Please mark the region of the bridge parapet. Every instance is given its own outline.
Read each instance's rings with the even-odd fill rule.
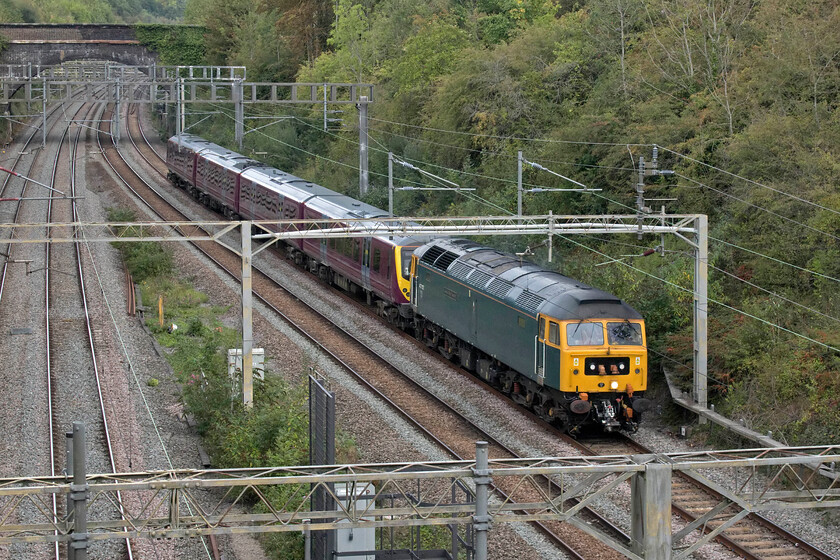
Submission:
[[[84,25],[74,24],[37,24],[5,23],[0,25],[0,33],[13,43],[19,41],[36,42],[61,41],[65,42],[90,41],[132,41],[137,42],[134,26],[122,24],[88,24]]]
[[[0,35],[7,41],[7,46],[0,55],[0,64],[30,64],[43,67],[57,65],[76,60],[107,60],[131,66],[148,66],[159,62],[158,50],[160,41],[149,44],[149,33],[141,31],[150,27],[121,24],[40,24],[0,23]],[[195,31],[202,30],[201,26],[183,25],[152,26],[155,30],[152,35],[163,33],[169,42],[179,42],[179,32],[185,32],[185,36],[196,36]]]

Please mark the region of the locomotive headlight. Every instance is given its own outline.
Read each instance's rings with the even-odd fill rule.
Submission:
[[[619,389],[618,388],[619,385],[617,381],[612,381],[610,384],[610,388],[613,390]]]
[[[626,369],[625,368],[625,365],[622,363],[619,364],[619,369],[622,370]]]
[[[595,370],[595,366],[594,363],[592,364],[590,364],[590,370],[594,371]]]

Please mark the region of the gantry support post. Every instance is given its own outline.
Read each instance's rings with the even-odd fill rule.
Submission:
[[[181,143],[181,136],[184,130],[185,126],[184,101],[185,95],[183,78],[179,78],[177,81],[177,98],[176,103],[177,107],[176,114],[176,132],[179,144]]]
[[[360,96],[357,106],[359,110],[359,139],[360,145],[359,149],[360,167],[360,196],[363,197],[367,194],[369,182],[368,161],[368,96]]]
[[[634,552],[647,560],[670,560],[672,551],[671,500],[671,465],[649,461],[652,455],[634,457],[635,462],[646,463],[644,471],[636,473],[631,480],[631,547]]]
[[[389,216],[394,217],[393,204],[393,153],[388,151],[388,210]]]
[[[517,160],[517,217],[522,218],[523,207],[523,196],[522,173],[522,162],[523,160],[522,151],[518,151]]]
[[[708,408],[707,386],[708,382],[708,250],[708,216],[699,214],[695,220],[696,236],[694,283],[694,397],[696,403],[703,408]],[[700,416],[699,420],[701,424],[706,422],[705,417]]]
[[[66,447],[65,476],[72,479],[74,470],[73,465],[73,455],[74,435],[72,430],[65,433],[66,439]],[[74,505],[73,500],[70,494],[67,494],[65,506],[68,513],[73,511]],[[69,560],[75,560],[75,552],[69,541],[68,543],[67,556]]]
[[[115,103],[115,107],[112,132],[112,137],[115,145],[119,145],[121,132],[121,85],[120,76],[117,76],[116,80],[115,89],[116,96]]]
[[[87,510],[88,488],[86,480],[85,431],[85,424],[81,422],[73,422],[73,482],[70,487],[70,498],[73,504],[73,530],[72,539],[69,544],[69,552],[68,556],[74,560],[86,560],[88,543],[87,522]]]
[[[243,82],[237,79],[233,85],[233,99],[235,107],[235,138],[240,152],[242,151],[244,138],[244,101]]]
[[[47,125],[47,108],[48,86],[46,78],[43,78],[43,92],[42,115],[42,141],[41,146],[43,149],[46,145]]]
[[[251,221],[244,221],[241,230],[242,267],[241,274],[242,280],[241,284],[242,294],[242,346],[243,404],[248,408],[253,407],[253,327],[252,316],[253,312],[252,305],[252,276],[251,263],[252,259],[251,240]]]
[[[491,520],[489,513],[489,488],[491,480],[489,466],[488,442],[480,441],[476,444],[476,465],[474,473],[476,508],[476,513],[473,519],[473,525],[475,532],[475,552],[474,556],[475,560],[488,560],[488,533],[490,528]]]

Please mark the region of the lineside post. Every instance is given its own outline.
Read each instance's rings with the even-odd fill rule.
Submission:
[[[708,216],[699,214],[695,219],[696,237],[694,283],[694,397],[696,403],[703,408],[708,408],[707,386],[708,382],[708,281]],[[706,419],[701,415],[698,420],[701,424],[705,423]]]
[[[70,498],[73,504],[73,530],[72,539],[69,544],[69,557],[75,560],[86,560],[88,543],[87,522],[87,510],[88,488],[86,480],[85,433],[85,424],[81,422],[73,422],[73,482],[70,486]]]
[[[47,105],[48,87],[46,77],[43,80],[43,92],[42,115],[42,143],[41,145],[43,149],[46,145],[47,125]]]
[[[251,240],[251,221],[243,221],[241,228],[242,268],[241,272],[242,282],[242,361],[243,383],[243,404],[248,408],[253,408],[253,334],[252,311],[252,276],[251,263],[252,259]]]
[[[517,217],[521,219],[522,217],[523,196],[522,173],[522,151],[518,151],[517,160]]]
[[[359,137],[360,145],[359,149],[360,163],[360,196],[363,197],[367,194],[369,181],[368,164],[368,105],[369,101],[367,96],[360,96],[357,106],[359,110]]]
[[[476,507],[476,514],[473,518],[473,524],[475,531],[475,560],[488,560],[488,534],[491,524],[491,518],[488,512],[489,508],[489,487],[491,480],[489,466],[488,442],[480,441],[476,443],[476,466],[474,472]]]
[[[235,107],[235,137],[239,150],[242,152],[244,136],[244,99],[243,82],[237,79],[233,85],[233,99]]]

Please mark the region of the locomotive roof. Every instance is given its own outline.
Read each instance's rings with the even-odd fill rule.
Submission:
[[[615,296],[553,271],[546,270],[533,263],[465,239],[436,239],[419,248],[415,252],[422,262],[431,266],[458,280],[484,291],[496,298],[535,314],[540,313],[562,320],[612,318],[643,319],[637,311]]]

